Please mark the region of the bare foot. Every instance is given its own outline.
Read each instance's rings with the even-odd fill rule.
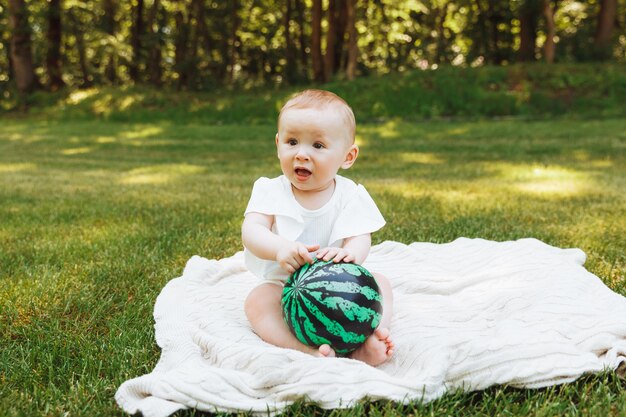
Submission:
[[[350,355],[351,358],[360,360],[372,366],[377,366],[383,363],[391,357],[393,353],[394,347],[393,341],[391,340],[389,328],[378,328],[365,342],[365,343]]]
[[[319,346],[316,356],[325,357],[335,357],[336,355],[334,350],[327,344],[322,344],[324,345]]]

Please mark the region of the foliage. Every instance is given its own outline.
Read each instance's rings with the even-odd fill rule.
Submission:
[[[468,118],[518,116],[538,118],[557,115],[600,116],[623,116],[626,97],[626,70],[623,64],[562,64],[548,65],[536,63],[501,67],[491,66],[468,68],[447,66],[434,70],[420,70],[376,76],[362,77],[351,82],[337,81],[323,86],[345,97],[351,104],[360,122],[378,121],[392,119],[419,120],[445,117]],[[66,90],[55,95],[36,93],[30,97],[31,113],[40,117],[73,120],[101,119],[132,122],[144,122],[157,119],[180,123],[273,123],[280,108],[288,96],[303,87],[290,86],[281,88],[259,87],[244,91],[222,87],[211,92],[183,92],[145,87],[109,88],[94,88],[77,91]]]
[[[132,46],[133,22],[139,1],[102,0],[98,1],[64,0],[63,5],[63,74],[65,82],[72,87],[131,84],[131,70],[135,65],[139,71],[138,82],[186,89],[210,91],[225,83],[246,86],[285,82],[288,58],[285,37],[285,3],[266,0],[215,1],[211,0],[143,0],[144,29],[138,38],[142,46],[136,56]],[[357,3],[358,61],[360,74],[365,75],[437,67],[441,65],[474,66],[515,63],[519,45],[520,11],[529,0],[498,2],[483,0],[459,0],[452,2],[437,0],[361,0]],[[587,61],[601,58],[593,43],[599,9],[599,0],[565,0],[556,2],[557,62]],[[292,47],[298,50],[291,63],[296,72],[289,82],[304,82],[312,79],[310,43],[312,0],[289,0],[303,9],[292,13],[289,29]],[[28,2],[36,73],[44,86],[48,80],[44,64],[48,41],[45,35],[47,2]],[[6,94],[10,77],[8,52],[10,36],[6,7],[0,4],[0,94]],[[615,30],[612,52],[614,61],[623,62],[626,56],[626,35]],[[538,16],[536,58],[541,59],[541,47],[546,37],[544,19]],[[618,27],[626,27],[626,2],[618,2]],[[346,66],[346,50],[338,55],[340,70]],[[87,58],[81,63],[81,50]],[[327,30],[328,22],[324,21],[323,28]],[[339,70],[337,78],[344,77]]]
[[[275,125],[210,125],[145,119],[143,123],[41,120],[27,119],[2,121],[0,132],[0,276],[0,413],[4,416],[63,415],[123,415],[112,398],[122,381],[151,371],[160,356],[153,334],[152,308],[161,288],[171,279],[179,276],[187,259],[195,254],[210,258],[224,258],[241,249],[239,225],[255,177],[279,175],[274,146]],[[346,174],[367,187],[389,223],[373,237],[376,244],[384,240],[446,242],[461,236],[501,240],[535,237],[558,247],[581,247],[588,255],[586,267],[617,292],[626,295],[623,233],[626,227],[626,163],[624,149],[626,118],[607,120],[492,121],[361,124],[358,129],[359,162]],[[305,403],[296,404],[286,415],[538,415],[580,415],[617,416],[625,414],[626,384],[610,372],[599,376],[588,376],[572,384],[540,390],[516,390],[502,386],[470,394],[452,393],[430,404],[413,403],[406,406],[386,402],[362,403],[353,410],[322,411]]]

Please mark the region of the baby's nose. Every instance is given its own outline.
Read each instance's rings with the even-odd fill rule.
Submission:
[[[301,147],[300,146],[296,155],[296,158],[300,160],[308,160],[309,158],[308,153]]]

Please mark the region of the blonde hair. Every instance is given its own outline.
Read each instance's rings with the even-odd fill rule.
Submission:
[[[333,93],[325,90],[307,89],[291,97],[283,106],[280,111],[278,118],[278,126],[279,130],[281,118],[285,111],[291,109],[305,109],[309,108],[316,109],[324,109],[328,107],[335,107],[341,112],[353,143],[355,136],[356,125],[354,113],[345,100]]]

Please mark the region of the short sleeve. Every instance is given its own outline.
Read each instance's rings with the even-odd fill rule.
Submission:
[[[252,191],[251,196],[245,211],[244,216],[251,212],[255,212],[270,215],[275,214],[275,200],[271,196],[276,194],[276,183],[270,179],[265,177],[261,177],[255,181]]]
[[[382,228],[386,223],[381,213],[373,200],[363,185],[358,185],[353,191],[346,195],[345,202],[337,219],[334,225],[329,241],[332,244],[342,239],[374,232]]]

